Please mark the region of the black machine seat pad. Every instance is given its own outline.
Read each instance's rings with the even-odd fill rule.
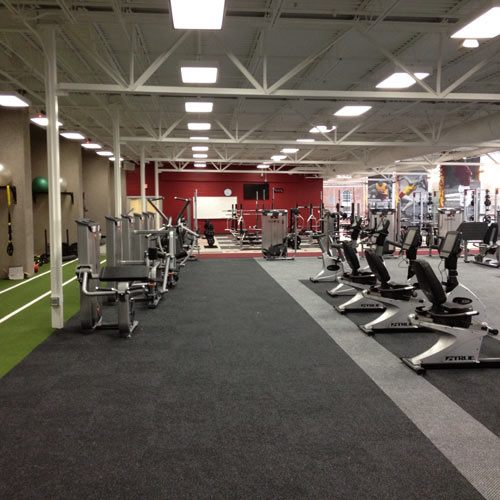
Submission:
[[[99,279],[103,281],[127,282],[128,281],[148,281],[149,277],[148,267],[143,265],[127,265],[125,266],[108,266],[101,268]]]
[[[390,298],[398,300],[403,300],[408,301],[413,295],[414,291],[414,287],[407,284],[401,284],[387,282],[379,286],[374,287],[374,290],[380,293],[383,297]]]
[[[356,250],[352,246],[349,242],[345,241],[341,242],[345,257],[349,265],[353,271],[357,271],[360,267],[360,265]]]
[[[447,298],[446,294],[439,279],[438,279],[428,262],[418,259],[414,261],[415,271],[420,288],[429,300],[435,306],[443,304],[446,302]]]
[[[376,283],[376,277],[373,273],[369,272],[363,272],[359,274],[345,273],[341,276],[345,279],[354,283],[371,285]]]
[[[384,264],[383,259],[372,250],[368,249],[365,252],[365,256],[369,265],[369,266],[372,271],[383,284],[390,282],[390,276]]]

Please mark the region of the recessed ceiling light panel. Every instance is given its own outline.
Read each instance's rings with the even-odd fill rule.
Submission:
[[[416,83],[416,80],[412,76],[405,72],[396,72],[375,86],[378,88],[399,89],[406,88],[410,87]],[[422,80],[429,76],[429,73],[422,72],[418,72],[414,75],[420,80]]]
[[[203,30],[221,30],[224,14],[225,0],[170,0],[171,11],[173,20],[174,29]]]
[[[49,122],[48,123],[48,118],[42,115],[37,115],[39,116],[30,118],[30,121],[41,127],[47,127]],[[64,124],[58,121],[57,123],[58,127],[60,127]]]
[[[85,140],[85,137],[81,134],[77,132],[61,132],[60,135],[65,138],[67,139],[74,140]]]
[[[183,83],[198,84],[207,84],[216,83],[218,75],[218,67],[209,67],[187,66],[181,66],[181,77]]]
[[[189,113],[209,113],[213,111],[213,103],[211,102],[186,102],[185,105],[185,111]]]
[[[201,152],[208,151],[209,148],[206,146],[193,146],[192,149],[192,151]]]
[[[373,107],[369,106],[368,106],[346,105],[335,113],[334,112],[335,116],[348,117],[352,117],[359,116],[365,113],[371,109]]]
[[[94,150],[101,149],[102,147],[102,146],[96,143],[94,143],[89,140],[81,144],[82,147],[86,149]]]
[[[285,148],[281,150],[282,153],[287,154],[293,154],[298,152],[300,150],[297,148]]]
[[[19,96],[15,94],[9,94],[0,94],[0,106],[7,107],[17,108],[24,107],[29,107],[29,102],[23,97]]]
[[[497,6],[492,8],[468,24],[458,31],[451,35],[451,38],[478,39],[493,38],[500,34],[500,7]]]
[[[309,133],[317,134],[322,133],[328,133],[336,129],[336,126],[332,126],[331,129],[324,125],[317,125],[309,130]]]
[[[210,130],[211,128],[211,124],[209,123],[205,123],[191,122],[189,123],[188,124],[188,129],[191,130]]]

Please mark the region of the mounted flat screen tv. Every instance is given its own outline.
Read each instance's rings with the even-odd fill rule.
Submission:
[[[264,200],[269,200],[269,186],[268,182],[263,184],[244,184],[244,200],[255,200],[258,193],[258,199],[261,200],[266,199]]]

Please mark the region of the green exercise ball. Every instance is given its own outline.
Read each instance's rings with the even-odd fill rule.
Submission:
[[[60,191],[63,192],[67,192],[67,182],[64,178],[60,178]]]
[[[33,192],[38,193],[47,193],[48,191],[48,180],[44,177],[40,177],[33,178],[32,184],[32,188]]]
[[[0,186],[5,186],[10,185],[12,184],[13,176],[11,171],[6,167],[2,164],[0,164]]]

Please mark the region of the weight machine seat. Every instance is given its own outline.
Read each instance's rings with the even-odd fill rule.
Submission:
[[[101,268],[99,278],[100,281],[123,282],[138,281],[145,282],[149,280],[149,271],[147,266],[141,265],[128,265],[124,266],[108,266]]]
[[[188,256],[188,254],[185,250],[181,250],[183,251],[180,251],[175,254],[175,258],[178,259],[184,258],[184,257]]]

